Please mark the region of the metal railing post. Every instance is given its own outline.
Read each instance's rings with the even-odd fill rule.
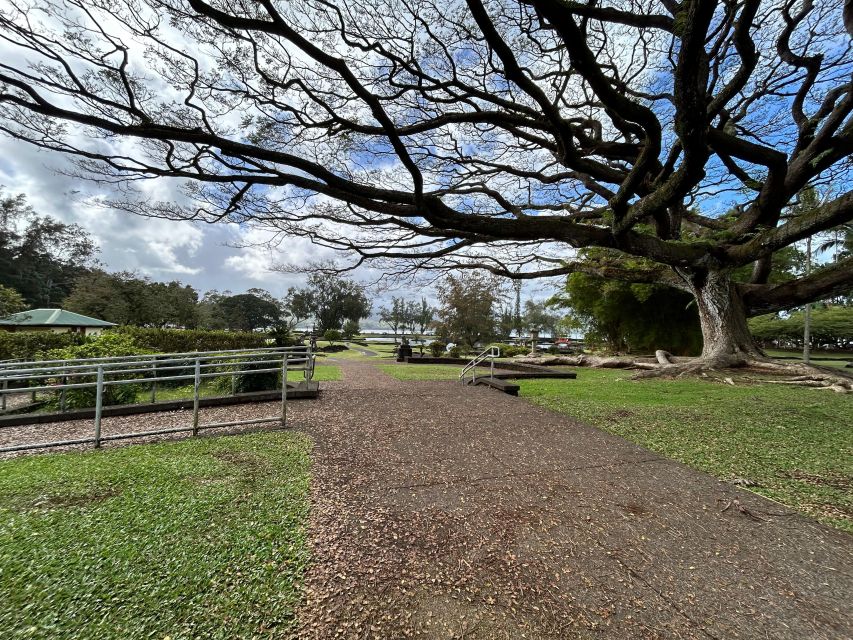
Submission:
[[[281,403],[281,426],[286,428],[287,412],[287,388],[288,366],[288,356],[285,354],[282,361],[282,380]]]
[[[152,373],[151,375],[153,379],[151,386],[151,402],[152,404],[156,402],[156,380],[157,372],[156,359],[155,357],[151,365]]]
[[[97,368],[95,414],[94,433],[94,444],[95,448],[100,448],[101,444],[101,422],[103,402],[104,376],[104,370],[102,365]]]
[[[59,394],[59,409],[61,413],[64,413],[66,409],[66,391],[65,386],[68,382],[68,378],[65,374],[61,379],[61,383],[62,387]],[[66,363],[67,362],[63,361],[63,373],[67,373],[66,367]]]
[[[200,377],[200,359],[196,357],[195,364],[193,403],[193,418],[192,435],[197,437],[199,429],[199,399]]]
[[[7,400],[8,380],[4,378],[2,387],[4,392],[2,395],[2,400],[0,400],[1,405],[0,407],[4,411],[6,410]]]

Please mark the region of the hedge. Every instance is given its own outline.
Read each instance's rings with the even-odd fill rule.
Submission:
[[[66,348],[83,344],[86,340],[81,334],[63,333],[54,333],[49,331],[15,332],[0,331],[0,360],[20,359],[25,360],[35,360],[46,351]]]
[[[267,346],[267,335],[262,333],[221,331],[217,330],[198,330],[176,329],[142,328],[129,326],[123,326],[113,330],[119,333],[131,336],[135,344],[139,347],[162,353],[172,353],[260,348]]]
[[[108,332],[97,337],[93,337],[78,345],[48,351],[44,355],[47,359],[62,360],[146,355],[149,350],[138,347],[130,336],[112,332]],[[124,384],[120,385],[104,385],[103,405],[131,404],[135,403],[137,394],[141,387],[133,384]],[[87,408],[95,405],[96,391],[95,386],[91,387],[70,389],[66,391],[65,406],[70,409]],[[74,377],[71,382],[93,382],[97,379],[93,376]],[[59,395],[53,395],[48,402],[48,406],[55,409],[59,407]],[[107,374],[106,379],[126,379],[129,374],[118,374],[114,376]],[[142,377],[140,373],[132,377]]]
[[[144,328],[126,326],[113,329],[103,335],[119,335],[128,336],[136,347],[152,352],[171,353],[259,348],[267,346],[267,335],[262,333]],[[88,338],[76,333],[55,333],[47,331],[21,332],[12,332],[0,331],[0,360],[20,359],[27,360],[43,359],[46,352],[58,349],[65,349],[95,342],[97,338]]]

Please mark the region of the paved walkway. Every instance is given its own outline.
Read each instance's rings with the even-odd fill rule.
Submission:
[[[304,427],[315,439],[310,537],[314,560],[306,581],[308,596],[299,638],[811,638],[853,637],[850,604],[853,593],[853,538],[792,513],[781,506],[659,456],[619,438],[487,388],[469,388],[449,382],[397,382],[363,361],[342,361],[344,381],[325,384],[321,401],[297,404],[293,424]],[[761,520],[755,520],[723,504],[736,497]]]

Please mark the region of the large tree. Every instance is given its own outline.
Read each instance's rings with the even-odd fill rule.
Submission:
[[[788,208],[808,185],[849,184],[853,149],[852,23],[837,0],[642,0],[573,2],[568,0],[461,0],[438,4],[425,0],[310,0],[304,2],[229,0],[17,0],[1,12],[0,32],[12,54],[0,65],[0,127],[11,136],[79,159],[80,173],[107,181],[126,181],[165,176],[187,180],[192,205],[129,200],[113,204],[149,215],[253,224],[354,253],[359,261],[391,261],[405,269],[480,267],[516,279],[581,272],[678,287],[695,297],[703,334],[702,365],[727,366],[763,360],[747,329],[747,318],[849,291],[853,282],[853,258],[846,258],[785,284],[767,280],[778,250],[853,219],[853,192],[844,190],[803,215]],[[578,247],[607,247],[623,258],[603,263],[571,258]],[[750,264],[749,282],[733,281],[732,272]]]
[[[219,303],[223,312],[226,327],[231,330],[252,331],[259,329],[267,329],[279,323],[281,318],[281,306],[267,291],[260,289],[249,289],[246,293],[225,297]]]
[[[175,281],[166,283],[153,281],[149,278],[130,271],[110,273],[97,269],[78,279],[63,305],[66,309],[119,324],[154,327],[175,326],[194,329],[198,324],[198,293],[191,286]]]
[[[496,277],[475,272],[456,275],[450,274],[438,283],[437,291],[440,305],[437,310],[437,335],[443,339],[464,344],[470,347],[479,342],[487,341],[497,337],[497,306],[504,294]]]
[[[365,294],[363,287],[354,281],[339,277],[333,274],[319,272],[313,274],[308,278],[306,287],[294,290],[291,295],[295,297],[314,320],[316,330],[321,334],[328,330],[339,330],[346,320],[357,322],[370,314],[371,305]]]

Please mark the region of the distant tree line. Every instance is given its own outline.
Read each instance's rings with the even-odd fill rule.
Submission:
[[[556,336],[561,325],[561,318],[547,301],[527,300],[519,317],[512,306],[512,293],[504,279],[481,272],[469,271],[456,274],[448,274],[437,285],[438,306],[433,323],[437,338],[441,341],[469,347],[498,340],[505,341],[520,331],[529,333],[538,332]]]
[[[193,287],[177,281],[159,282],[135,272],[108,272],[96,259],[98,248],[88,233],[79,226],[36,214],[23,195],[6,195],[0,187],[0,317],[33,308],[62,308],[125,326],[221,330],[250,332],[262,330],[290,333],[299,323],[310,320],[320,335],[327,330],[342,330],[348,337],[358,333],[360,320],[370,315],[371,305],[362,287],[354,281],[320,272],[311,275],[303,288],[291,288],[280,300],[264,289],[253,288],[241,293],[212,290],[201,295]]]
[[[435,316],[435,309],[427,303],[426,298],[421,298],[420,302],[413,300],[408,300],[403,297],[393,297],[390,305],[379,310],[379,321],[390,328],[396,338],[399,333],[401,336],[418,334],[422,335],[432,326]]]
[[[28,204],[24,195],[7,195],[0,187],[0,288],[0,305],[6,306],[1,310],[7,313],[19,311],[22,304],[26,308],[44,308],[59,307],[81,277],[89,274],[96,265],[97,247],[89,235],[78,225],[64,223],[49,216],[39,216]]]

